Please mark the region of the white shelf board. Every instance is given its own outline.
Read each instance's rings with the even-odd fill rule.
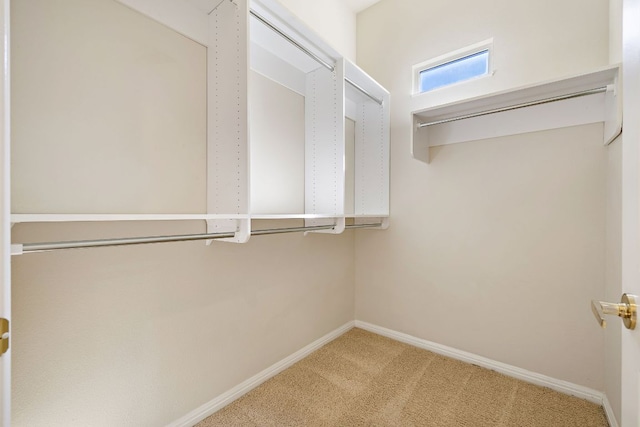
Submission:
[[[341,218],[345,217],[341,215],[323,214],[254,214],[256,215],[251,215],[251,219],[258,220],[283,219],[318,219],[337,218]]]
[[[355,64],[345,59],[345,77],[365,90],[373,96],[381,100],[386,100],[388,103],[388,98],[390,95],[389,91],[387,90],[368,74]],[[363,102],[373,102],[373,100],[348,84],[346,84],[348,92],[346,94],[347,98],[351,98],[355,101],[361,100]]]
[[[205,46],[208,46],[209,36],[209,30],[208,15],[209,11],[203,8],[202,1],[166,0],[158,0],[154,1],[144,0],[116,0],[127,6],[155,20],[189,38]]]
[[[499,108],[518,103],[522,103],[544,98],[562,95],[570,93],[615,84],[619,71],[619,65],[612,65],[590,72],[523,86],[476,97],[414,111],[413,114],[424,120],[439,120],[456,116],[475,113],[490,109]]]
[[[107,222],[130,221],[173,221],[196,220],[239,219],[248,219],[249,215],[237,215],[233,214],[225,215],[199,214],[11,214],[11,223],[32,223],[55,222]]]
[[[58,222],[109,222],[132,221],[177,221],[200,220],[231,220],[248,219],[263,220],[296,219],[317,219],[344,218],[344,215],[322,214],[272,214],[240,215],[231,214],[227,215],[209,214],[11,214],[11,223],[35,223]],[[376,215],[351,215],[347,218],[364,218],[368,217],[377,218],[381,218],[384,216]]]
[[[428,162],[428,147],[557,128],[597,122],[605,122],[603,138],[604,143],[609,143],[620,133],[622,124],[620,99],[618,95],[619,65],[612,65],[589,72],[494,93],[413,111],[412,116],[413,135],[412,145],[414,158]],[[593,89],[607,87],[607,92],[570,99],[504,112],[421,128],[418,124],[453,118],[574,93]]]

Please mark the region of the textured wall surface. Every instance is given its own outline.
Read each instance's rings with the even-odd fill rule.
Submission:
[[[425,107],[591,70],[608,64],[608,3],[599,1],[529,2],[459,0],[454,8],[449,1],[384,0],[358,15],[358,64],[392,93],[391,133],[391,226],[387,233],[359,232],[356,239],[356,318],[365,321],[547,375],[598,389],[604,390],[604,336],[589,312],[590,299],[604,296],[608,148],[602,147],[602,126],[598,124],[431,148],[430,165],[410,158],[410,111],[418,104]],[[412,65],[490,38],[494,40],[495,75],[412,98]],[[577,8],[583,11],[579,22],[574,19]]]
[[[354,235],[350,232],[340,236],[303,234],[255,237],[246,245],[216,242],[209,246],[199,242],[36,254],[13,258],[13,425],[18,426],[156,426],[170,423],[354,318]],[[201,96],[192,97],[189,88],[204,89],[204,48],[112,0],[18,0],[13,2],[14,66],[24,70],[34,66],[30,59],[47,55],[52,64],[38,62],[40,80],[23,75],[14,80],[13,93],[24,107],[16,117],[25,132],[13,139],[14,144],[36,144],[13,162],[14,173],[38,183],[34,176],[20,175],[35,150],[47,150],[48,161],[66,165],[58,173],[68,176],[78,158],[87,162],[81,166],[94,173],[94,157],[63,158],[53,142],[65,140],[55,129],[57,115],[65,115],[84,132],[96,115],[93,106],[101,106],[93,89],[112,95],[109,84],[134,86],[132,90],[114,95],[128,107],[144,98],[145,91],[136,87],[148,83],[155,102],[138,106],[148,119],[173,128],[189,127],[190,141],[162,133],[164,140],[189,147],[153,145],[141,151],[136,138],[103,147],[110,155],[114,149],[123,163],[134,163],[149,154],[170,165],[165,173],[194,178],[198,185],[170,182],[179,189],[169,197],[161,183],[151,179],[153,190],[142,206],[172,212],[205,210],[205,137],[205,102]],[[13,241],[47,241],[204,232],[204,222],[130,223],[112,224],[19,224],[13,228]],[[75,195],[51,174],[47,198],[31,197],[41,212],[56,212],[62,203],[73,213],[78,206],[130,208],[125,199],[97,191]],[[104,108],[96,124],[103,126],[128,120],[135,126],[140,117],[128,117],[127,109]],[[149,179],[122,167],[109,187],[127,191],[127,183]],[[47,68],[72,70],[81,80],[60,94],[61,81],[69,82],[70,75],[48,73]],[[57,55],[49,56],[49,46],[32,42],[42,40],[74,43],[56,47]],[[256,228],[300,226],[300,220],[283,223],[253,223]],[[141,73],[130,75],[110,72],[132,66],[132,60]],[[33,187],[17,188],[15,196],[28,198]],[[51,137],[25,140],[28,132],[38,132]],[[175,157],[186,150],[195,155],[180,162]],[[133,57],[122,57],[116,43],[123,43],[124,53],[134,51]],[[180,56],[176,75],[176,58],[162,53],[165,48]],[[149,73],[150,66],[166,73]],[[180,103],[185,95],[190,102]],[[349,39],[341,47],[351,46]]]
[[[309,0],[281,0],[281,3],[291,11],[320,35],[339,52],[346,57],[353,61],[356,61],[356,16],[347,5],[343,1],[339,0],[308,1]]]

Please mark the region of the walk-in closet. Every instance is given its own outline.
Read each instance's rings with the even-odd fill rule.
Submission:
[[[3,69],[0,83],[2,152],[0,339],[0,426],[327,426],[638,427],[640,423],[640,348],[636,295],[640,295],[640,99],[640,11],[633,0],[567,0],[563,2],[435,0],[0,0]]]

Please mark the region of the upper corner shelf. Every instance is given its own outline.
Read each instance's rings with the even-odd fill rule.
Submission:
[[[429,162],[429,147],[572,126],[600,122],[604,122],[603,143],[608,144],[620,134],[622,126],[621,102],[618,89],[620,67],[616,65],[598,69],[591,72],[494,93],[412,112],[412,145],[414,158]]]

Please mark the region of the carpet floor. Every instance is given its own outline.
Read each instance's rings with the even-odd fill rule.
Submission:
[[[426,426],[449,427],[608,427],[603,409],[598,405],[542,387],[529,384],[480,367],[451,359],[359,329],[353,329],[198,424],[198,427],[229,426]]]

